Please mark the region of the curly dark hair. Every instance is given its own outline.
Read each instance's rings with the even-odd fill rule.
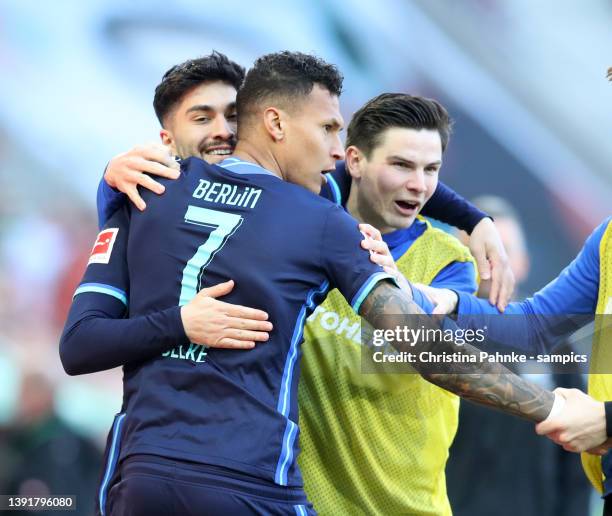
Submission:
[[[165,117],[182,98],[189,91],[203,83],[213,81],[220,81],[228,84],[239,90],[245,76],[245,69],[221,53],[214,51],[209,55],[194,59],[188,60],[169,69],[164,75],[161,81],[155,90],[153,105],[159,122],[163,127]]]
[[[283,51],[265,55],[257,59],[251,69],[247,72],[244,82],[237,95],[237,108],[239,123],[246,118],[255,113],[261,104],[272,99],[287,107],[295,105],[296,101],[301,97],[308,96],[316,83],[334,95],[340,96],[342,90],[343,76],[335,65],[330,64],[315,56],[297,52]]]
[[[370,100],[354,114],[348,126],[346,143],[347,147],[352,145],[358,147],[368,158],[375,147],[380,144],[380,138],[383,132],[387,129],[396,127],[400,128],[437,130],[440,135],[443,152],[446,148],[451,134],[452,122],[446,109],[439,103],[432,99],[400,93],[384,93]]]

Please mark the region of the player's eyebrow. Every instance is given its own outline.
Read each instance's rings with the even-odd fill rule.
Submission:
[[[200,105],[195,105],[189,108],[186,112],[187,114],[195,112],[204,112],[209,113],[218,111],[215,107],[209,105],[203,104],[198,104]],[[230,102],[225,108],[225,114],[236,110],[236,102]]]
[[[195,105],[189,108],[186,112],[186,113],[190,113],[199,111],[203,111],[207,112],[216,111],[214,107],[213,107],[209,105],[201,104],[199,105]]]
[[[330,120],[325,121],[325,125],[332,125],[334,129],[336,129],[340,131],[343,129],[343,125],[340,120],[339,120],[335,118],[328,119]]]
[[[392,155],[388,157],[388,161],[397,162],[397,161],[410,165],[415,165],[415,162],[413,160],[407,159],[401,156],[397,155]],[[441,166],[442,162],[441,160],[437,160],[435,161],[427,164],[426,166],[430,167],[431,166]]]
[[[415,165],[415,163],[413,160],[407,159],[398,155],[392,155],[388,157],[388,161],[393,162],[399,162],[397,161],[410,165]]]

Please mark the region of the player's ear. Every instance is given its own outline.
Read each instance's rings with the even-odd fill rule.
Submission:
[[[284,113],[276,107],[269,107],[263,112],[264,125],[267,133],[272,137],[274,141],[279,141],[283,139],[285,135],[285,126]]]
[[[177,152],[175,147],[174,140],[172,133],[166,129],[162,128],[160,131],[160,138],[163,145],[170,147],[171,151],[173,155],[177,155]]]
[[[353,179],[361,178],[362,173],[362,169],[365,163],[365,157],[361,150],[355,146],[351,145],[346,149],[345,154],[345,158],[346,168]]]

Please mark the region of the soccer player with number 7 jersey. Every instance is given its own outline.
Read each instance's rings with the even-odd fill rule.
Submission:
[[[285,52],[261,57],[249,73],[238,96],[240,136],[235,155],[215,167],[193,157],[182,162],[179,180],[165,183],[165,195],[159,198],[145,192],[148,209],[140,213],[127,205],[110,218],[106,230],[117,229],[102,259],[90,264],[71,309],[61,348],[63,363],[70,373],[89,372],[119,365],[124,366],[124,403],[115,421],[108,446],[109,464],[103,479],[99,505],[101,514],[314,514],[304,494],[296,461],[298,437],[297,390],[302,332],[305,320],[330,289],[337,288],[356,311],[378,328],[393,327],[386,315],[421,313],[408,292],[400,290],[362,248],[357,223],[343,209],[315,195],[321,188],[321,171],[331,169],[343,153],[338,133],[343,124],[338,104],[342,80],[336,68],[305,54]],[[188,302],[203,285],[218,283],[232,277],[238,286],[226,299],[268,311],[275,325],[269,342],[248,351],[203,348],[184,331],[181,317]],[[453,374],[424,374],[429,381],[472,399],[539,422],[553,409],[554,396],[510,374],[501,366],[476,364],[467,379]],[[431,343],[431,352],[445,351],[445,343]],[[119,319],[127,311],[129,319]]]

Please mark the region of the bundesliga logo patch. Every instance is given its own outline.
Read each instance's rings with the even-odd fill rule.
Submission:
[[[92,249],[88,263],[88,265],[93,263],[104,264],[108,264],[119,228],[109,228],[100,232]]]

